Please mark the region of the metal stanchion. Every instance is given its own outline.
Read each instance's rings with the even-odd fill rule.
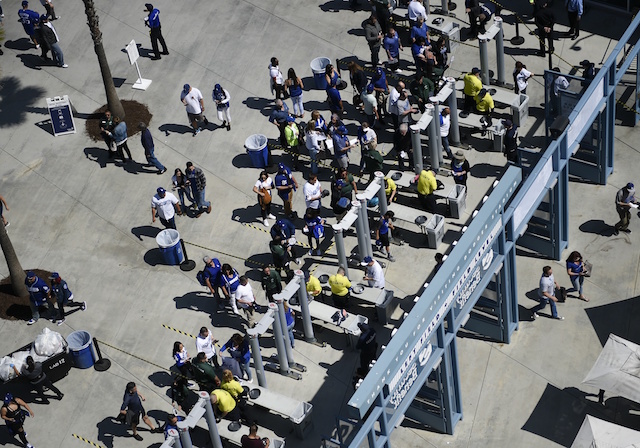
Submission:
[[[181,443],[183,448],[193,448],[193,447],[189,431],[189,427],[185,421],[177,421],[177,426]]]
[[[506,83],[505,76],[505,70],[504,66],[505,62],[504,57],[504,32],[503,21],[501,17],[494,17],[494,23],[499,29],[499,30],[495,37],[496,41],[496,52],[498,84],[502,86]]]
[[[332,225],[334,232],[335,243],[338,257],[339,265],[343,267],[345,271],[345,276],[349,277],[348,268],[348,263],[344,246],[344,240],[342,227],[338,224]]]
[[[97,339],[94,336],[93,341],[94,347],[97,355],[97,359],[94,364],[94,369],[100,372],[108,370],[111,366],[111,361],[108,359],[102,357],[101,351],[99,347]]]
[[[412,144],[414,161],[414,170],[415,174],[419,174],[423,169],[423,158],[421,142],[420,135],[420,128],[416,125],[411,125],[410,127]]]
[[[183,239],[180,239],[180,242],[184,256],[184,260],[180,265],[180,269],[183,271],[190,271],[194,269],[197,263],[193,260],[189,260],[187,252]]]
[[[378,200],[380,213],[383,215],[386,214],[388,209],[385,189],[384,174],[379,171],[374,172],[376,182],[381,186],[377,193]]]
[[[279,366],[278,370],[280,374],[299,380],[303,377],[296,372],[292,372],[289,365],[285,347],[284,334],[279,316],[278,315],[278,306],[274,303],[269,303],[269,309],[274,311],[274,320],[272,325],[277,353],[277,357]],[[275,366],[267,364],[267,368],[275,370]],[[286,326],[284,330],[286,331]]]
[[[307,370],[306,366],[300,364],[295,361],[293,355],[293,351],[289,337],[288,332],[286,320],[286,316],[284,306],[284,298],[276,294],[274,297],[278,309],[276,313],[280,320],[283,331],[283,340],[288,361],[290,368],[303,372]]]
[[[254,366],[259,385],[266,388],[267,384],[266,379],[258,337],[258,333],[252,329],[248,329],[247,333],[249,336],[249,340],[251,348],[251,352],[254,363]]]
[[[488,39],[479,38],[479,46],[481,78],[483,85],[490,85],[489,65],[488,58]]]
[[[179,436],[179,432],[175,429],[171,429],[167,431],[168,437],[168,439],[172,439],[171,445],[175,448],[182,448],[182,445]]]
[[[456,94],[455,83],[455,79],[451,77],[447,77],[447,83],[452,91],[448,98],[448,106],[450,109],[451,127],[450,125],[449,139],[450,143],[455,146],[460,145],[460,135],[458,119],[458,114]]]
[[[440,126],[440,111],[439,102],[437,97],[430,97],[430,101],[433,106],[433,118],[432,122],[436,122],[434,127],[436,136],[434,143],[435,146],[437,146],[437,150],[438,168],[443,162],[443,153],[442,140]],[[430,149],[432,144],[430,140]],[[432,151],[429,153],[433,155]]]
[[[519,31],[519,20],[518,16],[514,12],[514,17],[516,32],[516,36],[510,39],[510,43],[513,45],[522,45],[525,41],[524,37],[520,36]]]
[[[439,122],[438,117],[435,116],[435,109],[433,104],[427,104],[426,109],[426,113],[430,114],[432,118],[427,129],[429,141],[430,160],[431,164],[431,169],[437,173],[439,169],[439,154],[438,156],[439,147],[436,134],[437,133],[436,128]]]
[[[204,401],[203,405],[205,409],[205,419],[209,428],[209,432],[211,441],[214,448],[223,448],[222,441],[221,441],[217,426],[213,409],[210,399],[209,393],[205,391],[200,391],[199,394],[200,400]],[[181,424],[178,422],[178,426]]]

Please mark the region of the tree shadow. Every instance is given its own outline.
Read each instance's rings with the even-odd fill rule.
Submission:
[[[131,229],[131,233],[133,234],[141,241],[143,240],[142,237],[143,236],[155,239],[161,229],[148,225],[144,225],[146,226],[141,226],[135,227]]]
[[[35,103],[41,99],[45,92],[42,88],[30,86],[22,88],[21,83],[17,77],[7,77],[0,80],[0,128],[5,127],[12,126],[24,123],[26,119],[26,113]]]

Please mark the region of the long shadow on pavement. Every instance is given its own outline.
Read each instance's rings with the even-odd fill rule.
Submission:
[[[35,103],[41,99],[45,92],[42,88],[31,86],[23,88],[18,78],[14,77],[7,77],[0,80],[0,127],[16,126],[25,122],[27,110],[32,107]]]

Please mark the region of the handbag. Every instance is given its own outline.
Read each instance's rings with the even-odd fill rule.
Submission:
[[[271,203],[272,202],[272,198],[271,193],[269,189],[261,188],[260,187],[260,192],[264,194],[264,196],[260,195],[259,194],[259,199],[260,205],[267,205]]]
[[[583,270],[585,278],[586,277],[591,277],[592,273],[592,263],[591,263],[587,260],[584,261],[584,266]]]

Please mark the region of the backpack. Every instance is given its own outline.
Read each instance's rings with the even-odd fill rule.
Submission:
[[[207,286],[206,283],[204,273],[204,271],[200,271],[196,273],[196,278],[201,285],[203,286]]]

